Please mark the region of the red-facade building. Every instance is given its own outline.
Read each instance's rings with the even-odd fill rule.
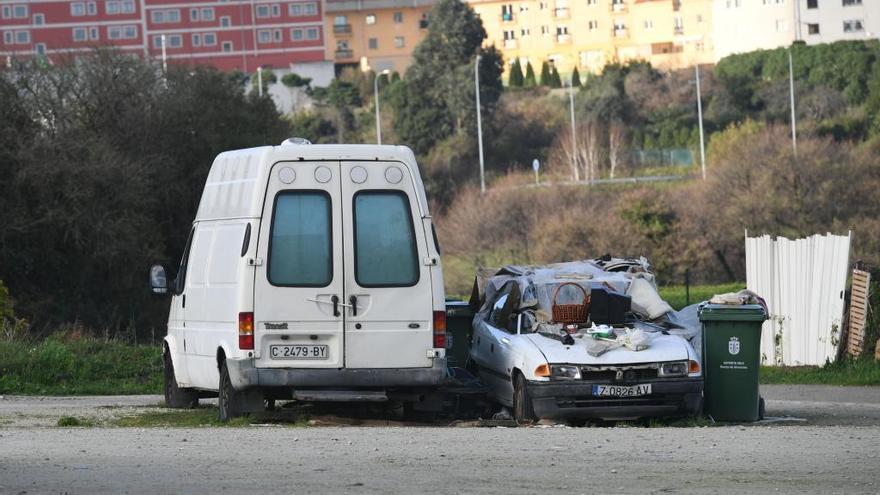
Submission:
[[[174,63],[211,65],[223,70],[237,69],[250,73],[259,66],[287,67],[297,63],[319,62],[324,60],[324,44],[322,0],[230,0],[222,1],[200,0],[183,2],[172,0],[0,0],[0,54],[5,60],[43,55],[53,62],[101,46],[113,46],[120,50]]]

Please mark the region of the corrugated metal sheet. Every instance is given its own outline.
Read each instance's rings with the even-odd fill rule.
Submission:
[[[771,318],[764,323],[761,342],[762,363],[773,365],[820,365],[835,359],[840,341],[844,304],[844,297],[849,261],[850,235],[842,236],[828,234],[793,240],[782,237],[774,239],[769,236],[746,237],[746,263],[747,287],[766,299]]]

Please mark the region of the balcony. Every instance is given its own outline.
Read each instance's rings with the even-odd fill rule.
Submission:
[[[627,28],[623,27],[621,28],[614,28],[612,33],[614,38],[628,38],[629,34]]]
[[[557,34],[556,37],[556,42],[559,44],[568,44],[571,42],[571,38],[569,34],[565,33],[563,34]]]
[[[352,59],[353,57],[353,50],[351,49],[337,49],[335,52],[335,58],[338,59]]]
[[[352,28],[351,24],[333,24],[333,30],[334,34],[349,34],[352,32]]]
[[[684,31],[683,26],[675,26],[674,29],[674,35],[675,35],[679,36],[684,34]]]
[[[517,40],[515,39],[507,39],[503,41],[503,45],[505,49],[513,49],[517,48]]]
[[[617,13],[626,12],[627,8],[627,4],[621,2],[619,3],[612,3],[611,6],[611,11]]]
[[[570,15],[570,12],[568,8],[556,8],[554,12],[556,18],[559,19],[569,19]]]
[[[512,12],[508,12],[506,13],[502,13],[501,16],[501,21],[504,22],[511,22],[515,19]]]
[[[429,20],[425,19],[421,19],[420,21],[419,19],[419,28],[422,29],[426,29],[428,28],[430,24]]]

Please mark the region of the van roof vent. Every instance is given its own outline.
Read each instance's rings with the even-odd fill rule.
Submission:
[[[309,140],[299,137],[292,137],[287,139],[281,143],[282,146],[289,145],[308,145],[313,144]]]

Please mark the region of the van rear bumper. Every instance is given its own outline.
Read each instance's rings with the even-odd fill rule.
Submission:
[[[227,358],[227,367],[233,387],[238,390],[259,387],[386,387],[419,386],[437,386],[442,384],[446,377],[447,362],[445,358],[435,358],[431,368],[423,368],[335,369],[256,368],[252,359],[235,360]]]

